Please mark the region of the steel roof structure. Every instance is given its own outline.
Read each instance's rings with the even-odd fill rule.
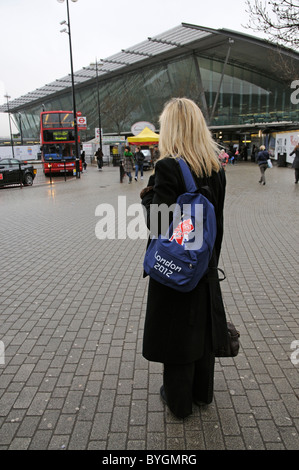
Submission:
[[[100,60],[100,66],[96,70],[96,65],[85,67],[74,73],[75,87],[87,84],[88,81],[96,79],[97,72],[99,78],[107,77],[111,74],[120,73],[168,58],[186,52],[191,52],[195,50],[212,58],[223,60],[227,53],[228,44],[232,45],[230,53],[230,63],[235,63],[253,68],[270,77],[273,72],[273,57],[271,51],[277,52],[278,46],[252,36],[224,29],[216,30],[200,26],[183,23],[182,24],[154,37],[150,37],[146,40],[136,45],[121,51],[109,57]],[[0,106],[0,112],[16,112],[30,104],[50,97],[71,87],[71,76],[67,75],[48,84]],[[289,49],[279,48],[280,53],[287,64],[292,63],[299,75],[299,54]]]

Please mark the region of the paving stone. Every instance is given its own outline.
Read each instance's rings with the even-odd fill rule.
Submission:
[[[142,337],[147,295],[147,279],[143,279],[142,263],[146,245],[146,230],[140,239],[97,239],[95,229],[100,217],[95,215],[97,205],[110,202],[117,210],[118,196],[126,196],[128,205],[139,203],[139,193],[146,183],[141,181],[133,185],[119,184],[119,168],[105,167],[100,174],[91,164],[81,178],[51,185],[35,185],[31,188],[1,190],[1,215],[7,223],[1,225],[0,320],[0,338],[5,348],[5,364],[0,364],[0,450],[23,450],[67,449],[172,451],[179,450],[298,450],[299,409],[298,364],[291,361],[291,343],[299,340],[298,299],[298,236],[299,222],[298,189],[293,183],[293,169],[275,167],[266,174],[267,186],[258,186],[259,170],[255,164],[243,162],[226,168],[227,188],[224,218],[225,228],[220,264],[225,269],[227,277],[221,286],[228,315],[241,331],[241,349],[238,358],[216,360],[214,400],[210,406],[193,408],[193,415],[184,420],[176,419],[162,402],[159,395],[163,370],[162,364],[147,362],[142,356]]]

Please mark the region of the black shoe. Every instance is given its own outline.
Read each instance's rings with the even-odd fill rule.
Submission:
[[[264,185],[267,183],[263,182],[263,186]]]
[[[168,406],[169,409],[175,417],[179,419],[183,419],[190,415],[189,414],[189,413],[183,416],[180,416],[175,413],[170,409],[168,404],[167,402],[165,390],[163,384],[160,389],[160,395],[162,400],[164,404]]]
[[[206,406],[210,404],[211,403],[208,403],[200,401],[194,400],[194,402],[197,406],[201,407],[202,406]]]

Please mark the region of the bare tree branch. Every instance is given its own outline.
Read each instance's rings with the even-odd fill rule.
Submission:
[[[254,31],[266,33],[270,41],[295,49],[299,49],[299,0],[270,0],[266,1],[252,0],[246,0],[247,7],[246,11],[249,15],[249,21],[246,26]]]

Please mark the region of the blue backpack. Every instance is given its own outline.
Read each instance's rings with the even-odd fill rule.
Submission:
[[[188,292],[195,288],[202,277],[206,274],[216,238],[217,228],[214,206],[197,188],[189,167],[183,159],[178,159],[185,182],[186,192],[178,197],[173,214],[173,220],[166,234],[153,237],[146,252],[144,260],[144,270],[152,278],[161,283],[178,291]]]

